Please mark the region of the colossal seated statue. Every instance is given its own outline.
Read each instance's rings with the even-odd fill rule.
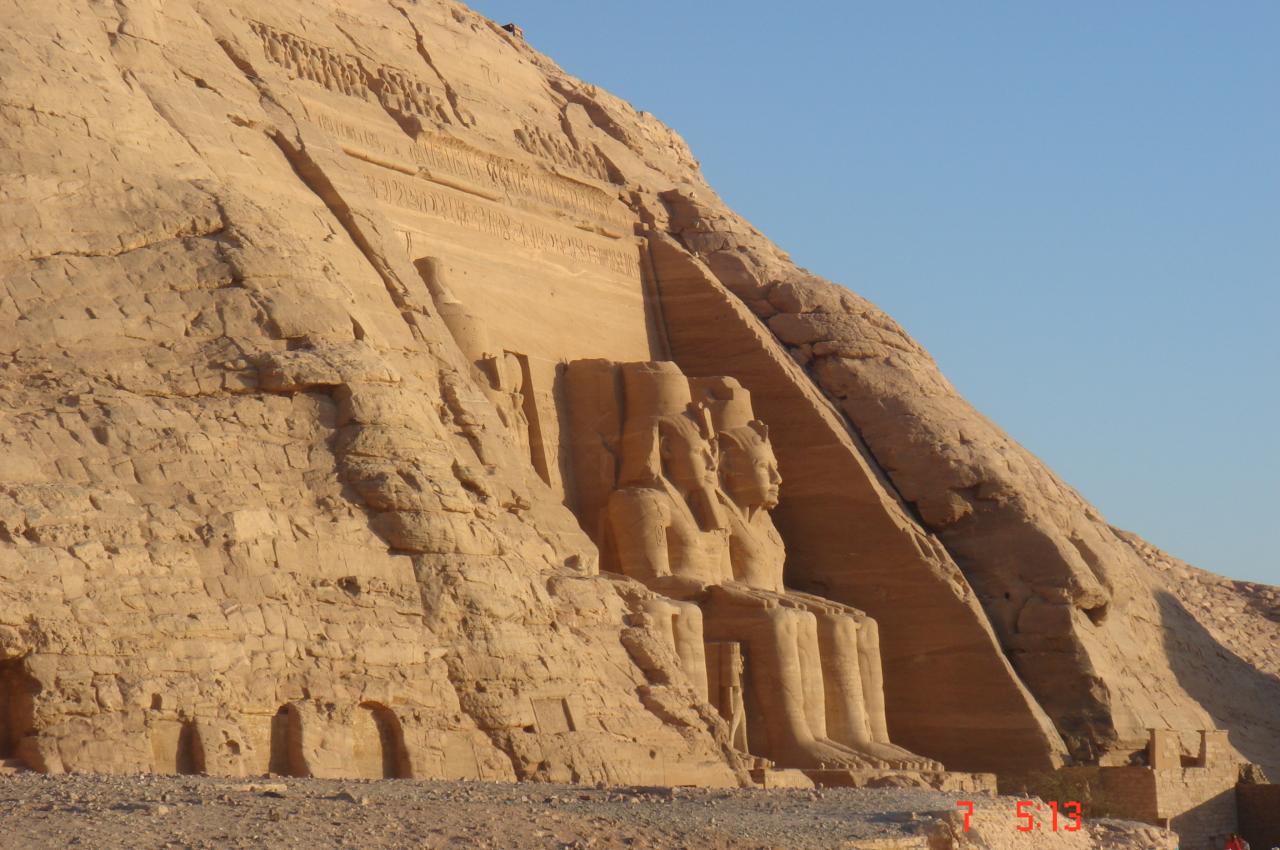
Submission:
[[[730,561],[734,580],[713,590],[712,599],[742,592],[737,585],[745,585],[755,604],[797,607],[813,615],[816,622],[822,694],[811,697],[822,715],[810,723],[815,728],[825,728],[828,739],[894,767],[934,770],[942,767],[890,743],[885,710],[878,628],[875,621],[860,610],[823,598],[786,589],[783,584],[785,545],[769,513],[778,503],[781,478],[765,424],[753,418],[749,392],[732,378],[691,379],[695,401],[709,410],[716,437],[720,489],[729,526]],[[724,617],[709,620],[708,637],[714,639]]]
[[[863,612],[821,598],[787,591],[782,584],[785,546],[767,511],[777,504],[780,479],[764,425],[752,418],[749,395],[735,380],[722,378],[688,380],[673,363],[625,363],[613,367],[620,376],[619,437],[609,450],[617,455],[616,485],[603,504],[604,520],[598,530],[606,564],[664,596],[650,613],[660,619],[689,677],[700,685],[707,680],[707,647],[736,645],[745,661],[745,708],[752,722],[751,750],[785,767],[940,769],[939,765],[888,743],[876,626]],[[708,691],[716,701],[716,670]],[[590,364],[598,380],[600,361]]]

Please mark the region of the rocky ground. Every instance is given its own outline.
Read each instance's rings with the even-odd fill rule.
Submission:
[[[392,848],[490,848],[494,850],[549,850],[695,848],[702,850],[955,850],[962,848],[1066,847],[1150,850],[1167,847],[1158,832],[1119,822],[1094,822],[1079,836],[1025,836],[1013,832],[1013,801],[1009,798],[979,798],[972,831],[961,832],[954,795],[904,789],[732,790],[585,787],[458,782],[289,780],[154,776],[49,776],[29,773],[0,778],[0,849],[19,850],[62,848],[148,850],[282,848],[385,850]],[[985,821],[990,844],[979,837]]]

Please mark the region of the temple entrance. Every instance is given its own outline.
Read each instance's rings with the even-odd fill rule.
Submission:
[[[302,730],[301,715],[294,706],[286,705],[281,707],[273,718],[271,726],[269,772],[276,775],[294,777],[304,777],[309,775],[302,749]]]
[[[409,778],[410,774],[401,725],[394,713],[386,706],[376,703],[363,703],[358,708],[354,717],[352,733],[353,745],[353,772],[357,777],[370,779],[395,778]]]
[[[151,739],[153,754],[153,768],[157,773],[168,774],[197,775],[204,773],[204,753],[196,723],[191,720],[159,719],[152,722]]]
[[[0,760],[22,760],[20,743],[34,728],[34,698],[40,689],[39,685],[27,672],[21,658],[0,660]]]
[[[182,723],[179,732],[175,762],[176,772],[183,775],[198,775],[204,773],[204,764],[203,751],[198,731],[194,722],[188,721]]]

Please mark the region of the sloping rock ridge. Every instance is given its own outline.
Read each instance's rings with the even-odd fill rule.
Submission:
[[[1195,736],[1218,723],[1249,760],[1280,768],[1274,717],[1264,710],[1277,685],[1257,653],[1211,671],[1232,635],[1200,627],[1134,543],[956,393],[924,350],[866,300],[807,273],[717,198],[682,139],[651,116],[563,72],[519,37],[454,2],[52,2],[26,9],[0,4],[0,760],[38,770],[508,779],[718,785],[746,784],[753,769],[1035,772],[1068,762],[1120,765],[1138,757],[1153,727]],[[1232,712],[1219,705],[1223,686],[1239,696]]]

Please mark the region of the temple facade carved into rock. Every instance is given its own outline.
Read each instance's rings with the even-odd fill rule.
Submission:
[[[1280,773],[1280,679],[1227,652],[1165,586],[1132,541],[956,393],[923,349],[858,295],[807,273],[714,195],[683,140],[653,117],[562,71],[519,37],[450,0],[271,4],[138,0],[95,7],[59,0],[41,5],[0,33],[0,211],[0,761],[30,770],[547,780],[646,784],[853,783],[890,774],[935,787],[990,787],[990,778],[1144,766],[1157,729],[1163,759],[1194,754],[1213,729],[1215,777],[1246,761]]]

